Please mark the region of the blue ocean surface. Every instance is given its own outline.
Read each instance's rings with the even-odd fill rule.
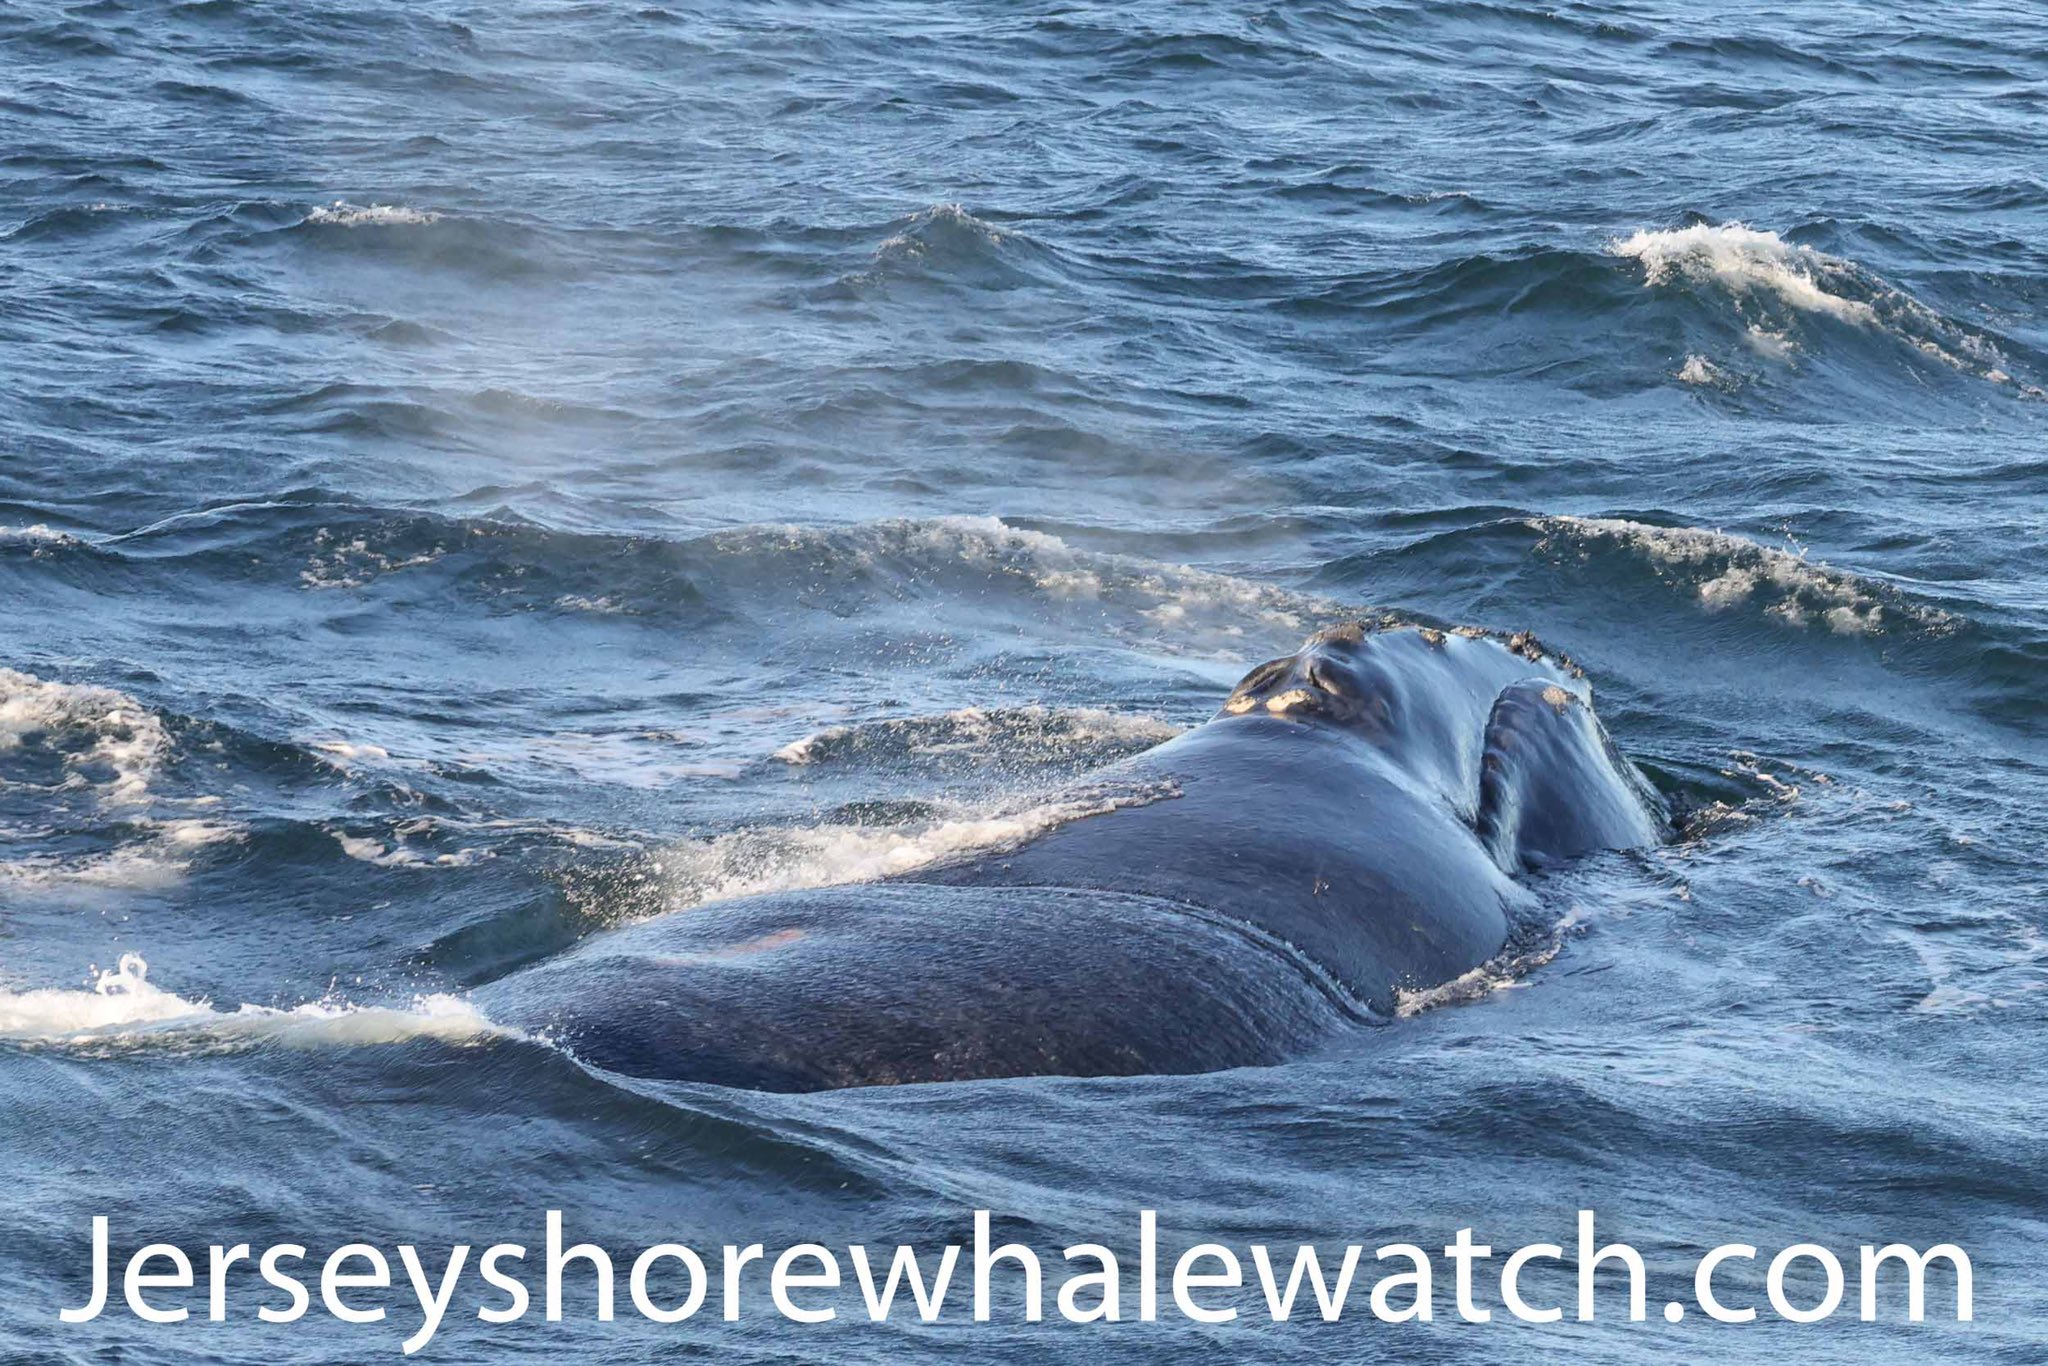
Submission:
[[[116,1243],[540,1243],[545,1210],[606,1246],[964,1241],[977,1207],[1032,1247],[1130,1242],[1147,1207],[1169,1243],[1558,1242],[1586,1207],[1650,1262],[1650,1319],[1477,1324],[1341,1322],[940,1322],[721,1318],[478,1322],[468,1288],[421,1360],[1552,1362],[2038,1363],[2048,1359],[2048,883],[2048,14],[2036,5],[1545,3],[454,3],[449,0],[0,0],[0,1362],[391,1361],[418,1322],[401,1291],[385,1324],[260,1324],[243,1281],[225,1323],[57,1322],[86,1293],[90,1218],[108,1215]],[[1078,775],[1200,723],[1244,670],[1332,621],[1375,613],[1536,634],[1586,667],[1610,732],[1683,813],[1671,846],[1586,859],[1539,881],[1557,929],[1545,952],[1404,1001],[1401,1018],[1286,1066],[1183,1077],[1006,1080],[779,1096],[620,1077],[492,1025],[468,993],[601,930],[747,892],[873,878],[1024,838],[1078,815],[1057,794]],[[1663,1321],[1706,1247],[1958,1243],[1975,1261],[1975,1321],[1933,1276],[1928,1320],[1824,1323]],[[1762,1303],[1763,1264],[1729,1266],[1727,1299]],[[1531,1270],[1531,1299],[1569,1300],[1566,1273]]]

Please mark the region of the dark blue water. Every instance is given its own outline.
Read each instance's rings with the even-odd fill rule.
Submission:
[[[1158,1207],[1169,1242],[1553,1241],[1588,1207],[1651,1259],[1651,1304],[1680,1293],[1712,1243],[1960,1242],[1977,1261],[1974,1325],[1457,1324],[791,1325],[776,1320],[483,1325],[455,1311],[430,1357],[643,1361],[659,1350],[747,1360],[1105,1360],[2037,1363],[2046,1357],[2048,906],[2042,898],[2048,647],[2048,22],[2036,6],[1550,4],[610,5],[0,2],[0,1279],[0,1359],[292,1363],[390,1359],[414,1322],[144,1326],[123,1314],[60,1329],[54,1310],[83,1298],[86,1221],[110,1214],[118,1241],[539,1242],[543,1209],[612,1244],[961,1239],[977,1206],[1038,1247],[1129,1237],[1138,1207]],[[1243,668],[1360,609],[1537,633],[1587,666],[1615,738],[1692,813],[1677,845],[1553,876],[1557,950],[1297,1065],[1180,1079],[1002,1081],[789,1098],[625,1081],[487,1028],[463,993],[606,926],[753,889],[876,876],[1061,821],[1060,784],[1203,718]]]

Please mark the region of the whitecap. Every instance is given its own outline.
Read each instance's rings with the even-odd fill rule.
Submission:
[[[1546,538],[1611,539],[1643,554],[1666,575],[1688,583],[1701,606],[1712,613],[1753,602],[1775,620],[1802,627],[1816,619],[1837,635],[1881,632],[1894,614],[1928,630],[1947,631],[1956,625],[1947,613],[1902,599],[1857,576],[1809,559],[1803,548],[1772,548],[1733,534],[1686,527],[1663,527],[1624,519],[1556,516],[1532,519],[1528,524]]]
[[[1012,526],[993,516],[951,516],[922,520],[893,519],[851,528],[824,529],[794,525],[760,527],[719,536],[721,548],[827,552],[842,571],[892,575],[903,561],[941,566],[949,561],[1012,580],[1053,601],[1079,600],[1104,607],[1100,625],[1112,631],[1141,627],[1153,647],[1179,653],[1241,654],[1248,631],[1300,634],[1309,624],[1358,613],[1330,599],[1254,580],[1183,565],[1079,549],[1056,535]]]
[[[374,226],[420,226],[439,221],[440,213],[391,204],[355,205],[337,199],[330,204],[313,208],[305,221],[312,224],[347,227]]]
[[[223,1011],[203,999],[188,999],[148,981],[148,965],[140,953],[123,954],[115,968],[99,972],[90,989],[41,988],[15,992],[0,989],[0,1040],[71,1047],[172,1042],[230,1046],[265,1041],[304,1046],[384,1044],[424,1037],[466,1043],[494,1035],[509,1036],[513,1033],[491,1023],[466,1000],[445,994],[418,995],[406,1007],[366,1006],[335,1000],[314,1001],[286,1009],[247,1004]]]
[[[81,537],[52,528],[45,524],[37,524],[14,527],[0,526],[0,544],[13,543],[43,548],[80,545],[85,543]]]
[[[949,233],[996,248],[1004,245],[1005,237],[1001,230],[969,213],[959,203],[940,203],[916,214],[904,231],[889,237],[876,247],[874,255],[878,262],[924,259],[931,254],[933,235]]]
[[[337,739],[311,742],[311,749],[340,761],[343,765],[362,760],[384,761],[391,758],[389,751],[381,746],[365,742],[357,742]]]
[[[1729,381],[1727,373],[1705,357],[1697,354],[1689,354],[1675,376],[1682,383],[1697,386],[1726,387]]]
[[[353,836],[336,830],[333,835],[344,854],[353,859],[380,867],[419,869],[468,867],[491,855],[488,851],[467,847],[449,851],[434,851],[407,843],[405,831],[388,844],[374,837]]]
[[[1612,254],[1642,261],[1648,285],[1661,285],[1678,275],[1698,281],[1713,280],[1737,292],[1769,291],[1797,309],[1829,315],[1862,326],[1877,323],[1877,313],[1870,303],[1832,290],[1852,268],[1848,263],[1805,246],[1788,243],[1774,231],[1753,229],[1737,222],[1718,225],[1698,224],[1681,229],[1641,230],[1609,244]]]
[[[1646,286],[1654,288],[1679,280],[1720,288],[1737,304],[1751,348],[1766,358],[1787,362],[1799,349],[1788,325],[1796,314],[1820,316],[1885,335],[1950,368],[1997,384],[2013,384],[2006,357],[1991,339],[1948,318],[1853,262],[1785,239],[1776,232],[1733,222],[1637,231],[1609,242],[1609,253],[1642,263]],[[1773,315],[1763,305],[1771,302],[1791,310]]]
[[[148,798],[148,786],[170,749],[170,739],[162,720],[125,693],[100,686],[49,681],[12,669],[0,668],[0,754],[36,745],[58,752],[67,787],[90,787],[109,804],[136,804]]]

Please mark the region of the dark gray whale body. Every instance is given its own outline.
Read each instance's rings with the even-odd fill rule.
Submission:
[[[518,972],[476,993],[491,1018],[549,1034],[586,1061],[618,1072],[789,1091],[1030,1074],[1100,1075],[1191,1072],[1276,1062],[1393,1009],[1397,989],[1441,985],[1499,954],[1528,895],[1509,875],[1553,859],[1656,842],[1664,829],[1662,805],[1594,719],[1585,683],[1527,639],[1350,625],[1319,632],[1296,654],[1253,669],[1211,721],[1108,770],[1104,776],[1172,794],[1070,822],[1022,845],[881,883],[774,893],[696,908],[591,939],[558,959]]]

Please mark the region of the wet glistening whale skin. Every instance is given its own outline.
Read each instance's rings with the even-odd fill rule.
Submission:
[[[1317,633],[1295,654],[1254,668],[1210,721],[1096,776],[1168,794],[1064,824],[1024,844],[883,882],[773,893],[694,908],[598,937],[475,993],[492,1019],[548,1035],[588,1062],[615,1071],[760,1089],[794,1090],[1021,1075],[1179,1073],[1274,1063],[1392,1010],[1397,991],[1444,984],[1495,957],[1530,898],[1514,875],[1548,861],[1658,842],[1666,829],[1663,805],[1595,719],[1586,682],[1525,638],[1348,624]]]

